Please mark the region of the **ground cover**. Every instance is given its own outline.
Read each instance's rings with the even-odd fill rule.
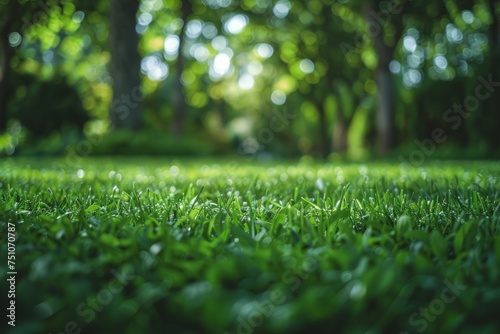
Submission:
[[[15,287],[16,327],[1,324],[12,333],[159,332],[192,333],[265,333],[269,332],[408,333],[499,333],[498,307],[500,296],[500,162],[430,162],[418,168],[383,162],[363,163],[341,163],[251,162],[244,160],[190,160],[131,158],[77,160],[10,159],[0,162],[1,282],[10,279],[7,258],[9,233],[15,234]]]

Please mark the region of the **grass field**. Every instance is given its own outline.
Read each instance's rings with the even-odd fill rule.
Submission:
[[[117,159],[84,159],[74,166],[63,160],[18,159],[0,161],[0,197],[1,255],[2,299],[6,301],[8,272],[15,270],[16,327],[8,326],[5,316],[1,327],[13,333],[284,333],[500,333],[500,162],[436,162],[414,169],[387,163],[350,164],[250,163],[243,161],[185,161],[161,159]],[[14,269],[7,267],[8,238],[16,235]]]

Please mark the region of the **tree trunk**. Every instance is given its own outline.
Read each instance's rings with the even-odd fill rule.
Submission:
[[[185,42],[184,38],[188,19],[192,11],[192,6],[188,0],[182,0],[182,17],[183,25],[179,34],[179,44],[178,55],[175,67],[175,77],[173,94],[174,108],[174,116],[172,130],[174,136],[182,136],[187,110],[187,105],[185,100],[185,96],[181,79],[182,74],[184,70],[184,62],[183,49]]]
[[[11,71],[10,63],[15,51],[10,45],[8,41],[8,35],[12,30],[13,26],[16,22],[16,18],[18,17],[19,5],[15,2],[11,2],[11,14],[10,16],[3,25],[0,30],[0,81],[0,132],[6,131],[7,127],[8,116],[7,113],[7,107],[10,97],[8,92],[9,88],[9,82]]]
[[[385,43],[383,26],[380,26],[380,32],[374,36],[375,45],[378,57],[378,64],[375,73],[375,80],[378,92],[377,115],[377,131],[379,142],[379,155],[386,155],[391,149],[395,147],[395,113],[394,90],[393,80],[389,68],[389,64],[392,59],[394,48],[393,46],[389,46]],[[373,3],[370,0],[365,7],[365,17],[368,23],[374,21],[372,14],[375,10]]]
[[[395,112],[394,97],[392,77],[387,65],[387,69],[383,68],[386,65],[382,65],[377,68],[375,76],[378,90],[377,124],[377,129],[379,140],[379,153],[383,155],[387,154],[395,145]]]
[[[500,56],[500,15],[494,6],[498,6],[495,0],[489,0],[488,4],[491,17],[492,15],[492,22],[489,28],[490,39],[489,72],[491,75],[493,82],[500,82],[500,68],[498,65],[498,60]],[[499,119],[498,114],[498,108],[500,104],[500,94],[494,92],[485,103],[485,107],[484,116],[481,117],[481,121],[487,126],[485,135],[490,149],[499,150],[497,123]],[[484,119],[493,120],[490,122],[484,122]]]
[[[110,119],[112,126],[116,129],[128,129],[137,130],[142,127],[142,112],[141,103],[142,99],[140,73],[140,67],[141,59],[138,50],[139,37],[135,30],[136,24],[136,17],[139,5],[138,0],[112,0],[110,4],[110,44],[111,52],[110,71],[113,82],[113,100],[110,113]]]
[[[344,115],[339,105],[336,109],[337,121],[335,124],[332,138],[332,142],[333,150],[338,153],[346,153],[348,148],[347,139],[348,125]]]
[[[318,111],[319,119],[319,146],[320,154],[322,158],[327,158],[329,153],[328,141],[328,131],[327,126],[326,111],[322,102],[323,101],[319,101],[316,105]]]
[[[6,131],[7,127],[7,105],[9,100],[8,91],[8,82],[10,75],[11,70],[10,66],[10,62],[13,55],[13,51],[8,42],[6,34],[2,34],[0,37],[1,66],[0,89],[0,132]]]
[[[488,5],[490,13],[492,17],[492,22],[490,28],[491,39],[490,43],[496,48],[500,47],[500,15],[497,16],[496,10],[495,8],[496,0],[489,0]]]
[[[227,122],[226,107],[226,103],[224,99],[223,98],[218,101],[217,102],[217,106],[219,125],[219,129],[221,130],[225,129]]]

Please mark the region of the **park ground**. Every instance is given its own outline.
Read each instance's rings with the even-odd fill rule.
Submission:
[[[81,159],[76,161],[25,158],[5,159],[0,164],[1,280],[12,279],[6,288],[15,290],[15,295],[7,297],[15,302],[15,327],[4,317],[1,327],[12,333],[157,333],[299,333],[303,332],[374,333],[499,333],[498,308],[500,296],[500,161],[429,161],[417,167],[388,162],[345,163],[284,162],[262,162],[243,160],[194,160],[138,157]]]

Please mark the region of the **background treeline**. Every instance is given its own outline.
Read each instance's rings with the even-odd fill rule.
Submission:
[[[409,154],[415,150],[447,157],[498,157],[500,141],[497,134],[500,116],[500,3],[494,0],[457,1],[283,0],[152,0],[71,1],[61,0],[18,1],[0,0],[0,148],[3,155],[24,154],[170,154],[175,155],[222,154],[288,157],[307,155],[319,157],[340,156],[355,158]]]

